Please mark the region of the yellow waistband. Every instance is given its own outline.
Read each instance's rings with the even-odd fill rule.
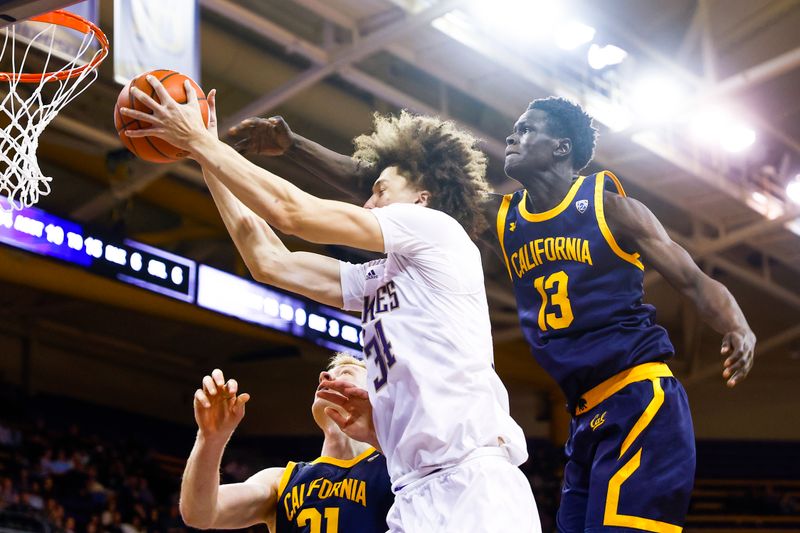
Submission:
[[[606,399],[619,391],[628,385],[634,382],[663,377],[672,377],[673,375],[668,365],[662,362],[652,362],[638,365],[621,372],[615,375],[601,383],[582,395],[578,405],[575,410],[575,416],[579,415],[593,408]]]

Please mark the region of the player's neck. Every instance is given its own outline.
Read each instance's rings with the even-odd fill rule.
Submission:
[[[338,430],[325,431],[325,436],[321,452],[321,456],[330,457],[343,460],[353,459],[371,447],[368,444],[353,440],[342,433]]]
[[[571,168],[557,168],[539,173],[525,180],[523,184],[528,194],[528,203],[525,207],[531,212],[544,212],[554,208],[562,201],[567,194],[572,184],[573,174]]]

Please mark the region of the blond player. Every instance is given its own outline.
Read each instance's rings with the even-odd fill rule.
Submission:
[[[187,526],[203,529],[237,529],[265,523],[272,532],[315,532],[324,523],[327,531],[354,531],[373,533],[386,532],[386,515],[393,501],[385,458],[370,445],[349,439],[328,416],[335,407],[322,397],[319,387],[312,406],[312,413],[315,421],[324,434],[321,456],[312,462],[289,462],[287,466],[263,469],[242,483],[220,485],[219,470],[224,447],[243,417],[249,394],[238,394],[238,384],[233,378],[226,382],[222,370],[217,369],[203,378],[202,387],[195,392],[194,411],[199,430],[195,444],[186,466],[181,489],[180,509]],[[320,383],[332,379],[361,387],[366,386],[366,369],[363,362],[347,354],[337,354],[319,378]]]

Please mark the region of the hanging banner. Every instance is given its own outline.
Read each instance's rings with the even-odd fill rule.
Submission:
[[[200,83],[199,22],[199,8],[196,0],[114,0],[114,30],[113,37],[114,77],[118,83],[127,84],[131,79],[144,72],[157,69],[166,69],[178,71]]]

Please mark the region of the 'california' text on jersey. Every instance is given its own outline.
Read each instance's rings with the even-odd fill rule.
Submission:
[[[497,231],[514,289],[523,332],[535,357],[545,370],[557,380],[570,403],[578,407],[580,395],[612,376],[632,366],[651,361],[662,361],[672,356],[674,350],[664,329],[655,324],[655,308],[643,303],[643,267],[638,255],[624,252],[615,240],[605,220],[603,198],[606,181],[614,185],[618,194],[625,195],[621,185],[612,173],[605,171],[594,175],[577,179],[561,203],[547,212],[531,213],[526,209],[527,194],[524,189],[505,196],[497,216]]]
[[[372,447],[359,456],[349,461],[323,457],[309,463],[288,463],[279,487],[276,528],[279,533],[295,532],[300,533],[363,533],[382,532],[387,529],[386,517],[393,500],[385,458]]]

